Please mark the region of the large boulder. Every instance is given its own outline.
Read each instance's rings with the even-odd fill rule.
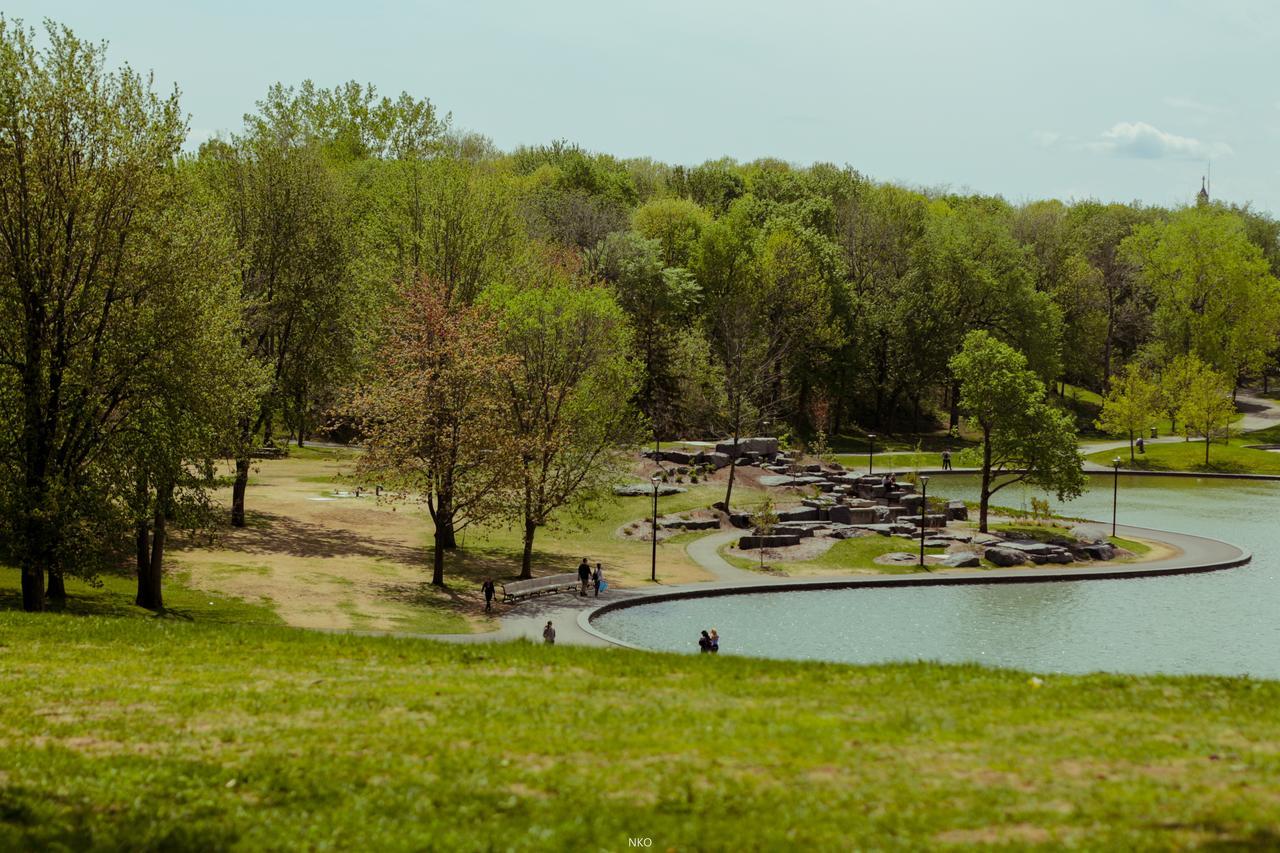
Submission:
[[[968,552],[958,552],[947,555],[942,561],[941,565],[952,568],[975,568],[980,566],[980,559],[977,554]]]
[[[736,444],[731,439],[717,443],[716,452],[725,454],[731,457],[753,454],[757,456],[772,456],[777,454],[779,449],[777,438],[767,437],[740,438]]]
[[[661,460],[681,465],[688,465],[694,461],[695,455],[684,451],[676,450],[665,450],[661,452]]]
[[[1091,543],[1078,546],[1074,549],[1082,558],[1093,560],[1110,560],[1114,558],[1115,554],[1115,550],[1113,546],[1108,543]]]
[[[1020,551],[1008,548],[998,547],[991,547],[986,549],[984,555],[987,560],[998,567],[1009,567],[1023,565],[1028,561],[1026,555]]]
[[[832,522],[847,524],[872,524],[880,521],[877,511],[878,507],[865,507],[833,506],[828,511],[829,517]]]
[[[800,541],[800,535],[792,534],[788,535],[774,535],[766,536],[756,535],[744,536],[739,539],[738,548],[742,550],[750,550],[762,548],[777,548],[798,545]]]
[[[717,452],[703,452],[698,454],[696,461],[702,464],[709,465],[717,470],[728,466],[731,460],[728,454]]]
[[[777,517],[780,522],[793,521],[818,521],[818,512],[815,508],[801,506],[803,507],[781,510],[776,513]]]
[[[946,515],[949,520],[968,521],[968,509],[966,504],[962,501],[948,501],[946,509]]]

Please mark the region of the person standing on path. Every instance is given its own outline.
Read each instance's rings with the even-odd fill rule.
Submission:
[[[594,571],[592,575],[592,580],[594,588],[595,597],[598,597],[604,585],[604,581],[602,567],[601,563],[597,563]]]
[[[556,632],[552,622],[549,620],[543,630],[543,636],[544,642],[548,645],[555,645]]]
[[[490,577],[482,583],[482,591],[485,601],[485,612],[491,612],[492,602],[496,594],[494,582]]]
[[[583,557],[578,569],[578,575],[581,586],[580,595],[586,598],[588,585],[591,579],[591,570],[590,565],[586,557]]]
[[[944,471],[952,470],[951,452],[948,448],[943,450],[941,455],[942,461],[942,467]]]

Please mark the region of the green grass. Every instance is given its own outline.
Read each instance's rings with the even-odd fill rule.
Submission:
[[[630,838],[652,838],[652,849],[923,849],[951,843],[1135,848],[1273,846],[1280,842],[1275,780],[1280,776],[1280,684],[1237,678],[1048,676],[1039,688],[1023,673],[927,663],[868,667],[514,644],[481,646],[312,633],[272,627],[0,613],[0,715],[5,757],[0,774],[0,849],[272,849],[625,850]]]
[[[1123,468],[1137,470],[1256,474],[1280,474],[1280,453],[1251,449],[1247,445],[1273,443],[1274,439],[1266,436],[1272,429],[1258,433],[1249,433],[1242,437],[1231,438],[1228,442],[1214,441],[1209,448],[1209,464],[1205,465],[1205,445],[1203,440],[1148,444],[1145,453],[1136,455],[1132,463],[1127,450],[1094,452],[1085,457],[1090,461],[1109,466],[1113,457],[1120,456]]]
[[[766,565],[784,565],[789,572],[798,574],[807,571],[845,571],[853,569],[868,569],[887,574],[899,574],[917,571],[919,566],[875,564],[874,560],[878,557],[894,552],[918,553],[919,542],[896,537],[873,534],[838,541],[827,551],[812,560],[788,562],[778,559],[778,551],[770,551],[765,560]],[[759,570],[760,561],[726,553],[722,550],[722,556],[731,564],[742,569]],[[925,554],[945,554],[945,548],[926,548]]]
[[[1116,536],[1109,536],[1108,541],[1116,547],[1125,549],[1133,553],[1135,558],[1140,558],[1151,552],[1151,546],[1143,542]]]
[[[133,605],[138,585],[135,578],[109,574],[100,576],[96,585],[76,578],[66,578],[66,614],[179,620],[192,622],[278,625],[283,624],[270,606],[251,603],[237,598],[199,591],[187,587],[185,572],[166,572],[163,588],[165,611],[159,615]],[[21,609],[21,577],[16,569],[0,566],[0,611]]]

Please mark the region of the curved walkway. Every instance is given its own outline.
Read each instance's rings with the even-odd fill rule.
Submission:
[[[1117,528],[1118,535],[1156,540],[1176,548],[1178,553],[1162,559],[1132,564],[1107,564],[1081,568],[1065,568],[1060,565],[939,573],[921,572],[899,575],[883,575],[851,577],[781,578],[734,570],[751,577],[747,580],[724,580],[707,584],[687,584],[667,590],[650,590],[580,611],[577,616],[578,628],[594,640],[631,648],[636,648],[595,629],[590,620],[597,615],[623,608],[677,599],[820,589],[877,588],[914,586],[973,585],[1008,583],[1033,583],[1138,578],[1216,571],[1246,564],[1252,557],[1247,551],[1231,544],[1199,536],[1122,525]],[[740,533],[732,531],[707,537],[702,540],[717,538],[722,544]],[[698,560],[704,567],[715,574],[715,568]]]

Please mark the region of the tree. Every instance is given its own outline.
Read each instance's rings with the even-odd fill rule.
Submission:
[[[1109,391],[1104,401],[1096,426],[1109,433],[1128,435],[1131,459],[1133,463],[1135,433],[1140,436],[1160,408],[1160,390],[1156,384],[1147,379],[1138,365],[1130,364],[1120,376],[1112,378]]]
[[[1159,382],[1160,407],[1171,419],[1170,431],[1176,433],[1181,408],[1197,375],[1206,368],[1196,355],[1178,355],[1171,359],[1162,369]],[[1189,430],[1186,435],[1189,442]]]
[[[159,97],[146,79],[127,67],[108,73],[102,47],[80,41],[67,29],[46,23],[46,48],[36,49],[34,32],[0,18],[0,286],[0,452],[4,473],[0,486],[6,541],[21,569],[24,610],[44,609],[46,577],[55,596],[63,593],[62,572],[93,573],[92,553],[103,554],[118,526],[110,461],[131,408],[139,400],[141,368],[164,355],[150,348],[154,328],[150,314],[157,296],[139,263],[166,225],[165,211],[175,203],[171,171],[185,132],[176,94]]]
[[[497,327],[476,308],[450,299],[447,285],[424,278],[403,289],[402,298],[390,310],[386,337],[379,349],[370,375],[348,403],[368,449],[357,461],[358,471],[384,485],[392,500],[424,502],[434,525],[432,585],[444,586],[445,531],[455,531],[499,517],[507,511],[512,472],[520,465],[506,410],[508,384],[514,376],[515,361],[502,352]]]
[[[769,537],[779,521],[772,498],[767,496],[750,515],[750,520],[754,530],[760,537]],[[764,570],[765,548],[762,541],[759,549],[760,569]]]
[[[632,337],[625,315],[606,287],[575,279],[555,259],[533,258],[517,273],[515,282],[490,287],[482,296],[482,305],[496,320],[505,353],[512,359],[512,368],[505,377],[503,406],[507,429],[518,447],[520,479],[520,514],[523,531],[521,578],[532,578],[532,551],[537,529],[550,524],[564,507],[582,508],[600,497],[617,479],[624,463],[618,449],[637,440],[641,424],[630,404],[638,383],[638,368],[629,355]]]
[[[294,124],[250,118],[248,133],[227,143],[216,139],[201,148],[200,173],[234,235],[244,327],[243,344],[249,355],[270,370],[270,379],[254,416],[242,420],[240,445],[236,452],[231,515],[233,526],[245,525],[245,496],[254,442],[273,444],[276,419],[297,396],[316,375],[308,366],[319,353],[328,358],[353,358],[357,351],[352,323],[367,313],[363,296],[351,273],[351,241],[343,190],[318,147],[297,144]]]
[[[1227,375],[1233,386],[1242,374],[1261,370],[1275,344],[1280,318],[1280,281],[1273,277],[1261,249],[1251,241],[1239,216],[1208,206],[1180,210],[1166,223],[1143,226],[1122,243],[1122,254],[1139,269],[1142,281],[1155,293],[1156,307],[1152,318],[1154,334],[1166,357],[1191,354]]]
[[[1026,357],[984,330],[974,330],[965,337],[961,351],[950,360],[951,367],[960,383],[960,406],[981,435],[980,531],[987,532],[990,497],[1005,486],[1020,482],[1056,492],[1059,500],[1074,498],[1083,492],[1085,480],[1071,417],[1045,402],[1045,388],[1028,365]]]
[[[618,302],[628,314],[634,334],[634,346],[643,370],[637,399],[643,412],[653,424],[656,436],[672,432],[677,414],[677,398],[680,375],[673,369],[681,334],[699,299],[700,291],[691,274],[684,268],[664,267],[658,242],[629,232],[617,232],[606,237],[587,258],[590,271],[611,284]]]
[[[1202,364],[1192,371],[1179,411],[1189,432],[1205,438],[1205,466],[1209,466],[1209,454],[1212,438],[1216,435],[1228,436],[1230,422],[1234,409],[1231,398],[1232,383],[1225,375]]]
[[[702,231],[711,220],[710,216],[693,201],[676,198],[662,198],[652,200],[636,209],[632,217],[632,225],[635,231],[643,237],[657,241],[664,265],[670,267],[688,267]]]

